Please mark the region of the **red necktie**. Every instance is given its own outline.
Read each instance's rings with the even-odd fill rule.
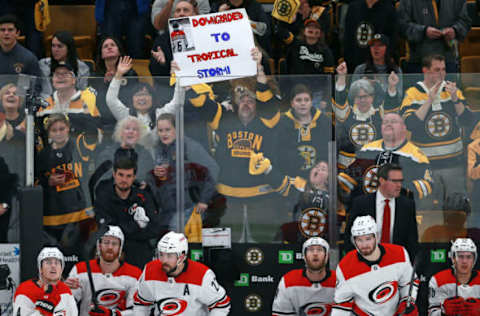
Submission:
[[[390,228],[391,216],[391,212],[389,204],[389,199],[385,199],[385,204],[384,208],[383,217],[382,230],[381,243],[390,243]]]

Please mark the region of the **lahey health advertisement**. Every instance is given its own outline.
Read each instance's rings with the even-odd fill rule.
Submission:
[[[0,316],[9,316],[13,314],[13,307],[12,302],[14,293],[20,281],[20,248],[19,244],[0,244]]]
[[[200,15],[169,20],[169,30],[174,59],[181,70],[175,73],[182,87],[200,83],[212,82],[256,75],[256,63],[252,60],[251,51],[254,46],[253,34],[247,13],[244,8],[211,14]]]

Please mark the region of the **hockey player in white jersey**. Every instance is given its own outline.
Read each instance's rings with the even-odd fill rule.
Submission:
[[[133,316],[133,296],[135,292],[137,281],[141,274],[141,270],[135,266],[129,264],[120,260],[124,241],[124,235],[119,226],[105,226],[106,232],[101,235],[97,242],[97,258],[89,261],[95,292],[93,296],[90,284],[86,262],[79,262],[71,270],[68,278],[65,282],[71,289],[76,300],[80,303],[79,316]],[[97,301],[98,307],[94,309],[93,297]]]
[[[417,294],[419,282],[416,278],[410,288],[412,269],[407,251],[402,246],[391,244],[378,244],[377,224],[372,216],[360,216],[355,219],[351,229],[351,240],[356,249],[349,252],[340,262],[336,270],[337,282],[335,294],[335,304],[332,310],[332,316],[357,315],[363,316],[368,315],[382,316],[403,315],[418,316],[418,310],[415,301]]]
[[[188,247],[188,240],[182,233],[169,232],[161,238],[157,245],[158,259],[149,262],[145,267],[138,283],[138,288],[134,298],[134,316],[149,316],[152,309],[155,315],[160,316],[170,315],[201,316],[207,315],[214,316],[229,315],[230,299],[223,287],[219,285],[212,270],[200,263],[187,259]]]
[[[476,246],[472,240],[468,238],[458,238],[452,245],[450,253],[453,265],[452,268],[441,271],[436,274],[430,279],[429,285],[430,291],[428,316],[439,316],[444,315],[451,316],[455,315],[470,316],[480,316],[480,275],[479,271],[473,269],[478,256]]]
[[[323,238],[317,237],[312,237],[305,241],[302,247],[302,251],[305,263],[305,268],[292,270],[283,276],[279,283],[272,308],[272,316],[295,315],[303,316],[306,315],[320,315],[325,316],[330,314],[333,302],[336,282],[335,271],[329,270],[327,266],[329,251],[329,244]]]
[[[32,279],[21,283],[15,292],[13,306],[13,315],[18,316],[77,316],[78,312],[74,297],[66,284],[61,281],[62,274],[65,264],[64,257],[61,251],[55,247],[45,247],[40,252],[37,258],[37,262],[39,273],[38,279]]]

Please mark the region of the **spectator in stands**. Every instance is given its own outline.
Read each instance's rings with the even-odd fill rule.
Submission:
[[[291,24],[280,22],[273,18],[272,24],[272,28],[275,34],[275,28],[279,27],[286,27],[294,36],[298,36],[304,30],[305,24],[307,20],[314,20],[318,22],[320,26],[319,27],[323,32],[324,37],[329,32],[330,22],[330,10],[331,6],[330,1],[323,1],[317,2],[306,0],[300,0],[300,6],[297,12],[293,22]]]
[[[170,76],[171,68],[171,63],[173,59],[169,32],[165,32],[157,36],[153,44],[153,49],[149,67],[150,72],[154,76]],[[199,14],[199,9],[195,0],[179,0],[174,3],[173,18],[177,18],[193,16]],[[154,8],[152,8],[152,20],[156,4],[163,0],[157,0],[154,4]],[[164,22],[165,26],[170,16],[168,13],[167,18]]]
[[[454,82],[446,80],[446,67],[445,58],[441,55],[431,55],[424,58],[422,71],[424,80],[418,82],[407,90],[400,110],[403,114],[407,128],[411,133],[411,141],[423,151],[430,161],[430,165],[433,172],[434,183],[436,183],[434,198],[439,201],[443,201],[443,197],[447,196],[454,192],[465,192],[466,188],[465,169],[465,155],[461,132],[461,127],[471,126],[475,123],[472,113],[466,105],[465,98]]]
[[[289,45],[286,57],[286,73],[291,74],[318,74],[333,73],[335,62],[332,53],[324,41],[324,33],[319,22],[313,19],[307,19],[304,23],[303,33],[297,37],[282,26],[285,24],[279,24],[274,28],[276,36],[283,40],[285,44]]]
[[[13,194],[15,190],[16,182],[16,176],[10,173],[9,167],[6,163],[3,157],[0,156],[0,243],[8,243],[7,237],[9,228]]]
[[[429,169],[430,163],[426,155],[407,138],[407,128],[401,116],[397,113],[386,113],[383,118],[381,128],[383,138],[366,144],[360,150],[356,152],[356,159],[344,172],[339,174],[339,180],[342,186],[351,188],[351,199],[363,194],[376,192],[378,185],[378,178],[377,176],[378,168],[387,163],[397,164],[401,166],[403,170],[404,182],[404,188],[408,190],[404,194],[411,197],[413,193],[416,200],[417,209],[431,209],[432,205],[422,200],[431,194],[433,182],[431,177],[431,173]]]
[[[8,0],[0,0],[0,16],[11,14],[16,16],[21,23],[18,29],[25,37],[25,47],[33,53],[37,58],[41,58],[44,54],[43,40],[42,32],[45,31],[47,24],[45,24],[45,14],[43,11],[47,9],[44,4],[48,0],[18,0],[14,1]]]
[[[381,91],[376,91],[376,98],[383,96],[380,92],[387,93],[389,85],[389,75],[393,73],[401,76],[402,72],[400,68],[397,65],[393,56],[392,46],[387,36],[382,34],[375,34],[368,44],[369,48],[366,60],[355,68],[352,81],[355,81],[361,78],[369,77],[373,74],[377,74],[380,76],[373,76],[373,78],[376,90],[381,87]],[[398,79],[398,85],[394,92],[397,97],[397,103],[400,103],[400,99],[403,93],[402,81]]]
[[[44,58],[39,61],[40,69],[44,77],[50,78],[54,70],[58,63],[67,63],[72,66],[74,72],[78,79],[76,85],[79,90],[82,90],[86,88],[88,83],[88,78],[90,75],[90,69],[85,63],[78,58],[74,40],[72,34],[68,31],[57,31],[53,36],[51,46],[51,57]],[[42,95],[46,98],[53,94],[52,87],[49,79],[42,82]]]
[[[177,0],[155,0],[152,6],[151,21],[154,27],[160,35],[164,33],[167,28],[167,23],[169,18],[176,17],[180,17],[187,16],[191,15],[191,8],[184,4],[179,4],[180,2],[184,2],[189,3],[195,8],[196,14],[206,14],[210,13],[210,5],[208,0],[198,0],[200,1],[192,0],[187,1]],[[166,33],[168,34],[168,30]]]
[[[164,221],[169,230],[173,230],[177,228],[178,218],[178,214],[176,206],[176,191],[177,187],[176,170],[176,143],[175,116],[169,113],[165,113],[160,115],[157,121],[157,127],[158,135],[160,140],[155,148],[155,168],[148,174],[147,182],[152,190],[157,203],[162,206],[163,210]],[[192,139],[184,136],[185,151],[184,164],[185,175],[184,186],[185,191],[184,218],[186,223],[194,212],[202,214],[206,211],[211,200],[214,196],[216,192],[215,183],[219,170],[218,165],[203,147],[198,143]]]
[[[6,121],[15,129],[24,133],[25,131],[25,113],[22,109],[23,103],[23,98],[17,94],[17,89],[16,84],[10,83],[3,86],[0,90],[0,101],[1,107],[0,111],[4,111]]]
[[[359,65],[365,61],[368,53],[368,44],[375,34],[385,34],[391,41],[394,46],[397,39],[397,14],[395,8],[390,0],[361,0],[350,3],[345,21],[344,44],[344,57],[351,72]]]
[[[126,116],[117,122],[113,135],[114,144],[107,144],[103,149],[99,149],[99,154],[96,160],[97,166],[108,160],[113,161],[114,155],[118,148],[131,149],[135,151],[138,157],[138,163],[137,161],[138,169],[136,179],[140,181],[144,180],[147,174],[154,166],[152,155],[144,146],[148,132],[143,123],[139,118],[131,116]],[[107,176],[111,176],[110,172]]]
[[[144,48],[146,29],[151,0],[97,0],[95,3],[95,17],[100,26],[101,34],[103,37],[110,36],[120,39],[124,36],[126,37],[128,55],[134,58],[145,58]]]
[[[141,267],[152,258],[155,243],[161,231],[159,224],[159,206],[155,205],[155,201],[149,190],[142,189],[135,184],[138,157],[133,149],[119,149],[115,154],[113,166],[113,178],[101,181],[98,185],[95,191],[95,198],[94,207],[97,224],[101,227],[105,225],[112,225],[119,226],[125,234],[125,243],[124,247],[126,255],[126,261],[139,267]]]
[[[96,70],[95,77],[104,77],[91,80],[92,86],[97,90],[97,105],[101,115],[102,124],[103,124],[106,135],[111,135],[116,121],[106,104],[106,95],[109,85],[117,70],[117,65],[121,56],[125,56],[124,50],[121,44],[117,38],[108,36],[101,39],[98,48],[96,59]],[[119,95],[119,99],[126,105],[131,98],[131,92],[134,85],[138,82],[137,73],[133,70],[129,70],[125,75],[122,82],[123,88]]]
[[[64,236],[64,232],[72,230],[80,231],[80,223],[92,217],[90,213],[91,207],[86,193],[88,174],[88,163],[95,150],[95,143],[89,143],[86,134],[88,130],[96,130],[95,125],[88,119],[78,120],[76,126],[82,125],[83,132],[77,136],[70,134],[71,121],[65,114],[55,113],[45,118],[44,123],[49,140],[43,149],[39,152],[36,165],[38,181],[43,188],[44,197],[43,220],[45,231],[53,237],[65,248],[76,248],[79,241]]]
[[[271,53],[271,18],[268,17],[261,4],[255,0],[224,0],[224,3],[218,7],[218,12],[236,9],[240,8],[244,8],[246,11],[250,20],[250,23],[255,37],[260,46],[269,54]]]
[[[445,56],[446,60],[446,71],[449,73],[457,73],[459,70],[457,61],[458,51],[458,41],[462,41],[466,36],[471,27],[471,20],[468,14],[466,1],[462,0],[440,0],[434,1],[420,0],[402,0],[398,9],[400,30],[401,34],[407,39],[410,51],[410,58],[405,70],[408,73],[422,73],[422,59],[433,54],[439,54]]]
[[[340,168],[347,168],[353,161],[355,156],[355,152],[368,143],[381,138],[380,131],[383,112],[383,103],[377,104],[382,107],[381,109],[377,108],[375,102],[377,95],[375,88],[376,81],[365,79],[359,79],[350,86],[347,97],[346,86],[346,81],[347,67],[345,62],[337,66],[337,73],[335,89],[335,95],[334,110],[338,124],[337,128],[339,149],[338,163]],[[396,91],[399,78],[394,73],[389,76],[388,88],[389,96],[392,90],[395,96],[400,94]]]
[[[71,117],[80,118],[72,123],[70,127],[71,132],[78,135],[84,131],[77,124],[81,118],[87,118],[99,125],[98,121],[100,114],[96,104],[96,92],[93,88],[89,87],[83,90],[77,90],[76,84],[77,80],[73,67],[68,63],[58,63],[53,70],[52,83],[55,90],[52,96],[47,99],[48,106],[45,108],[40,108],[36,115],[40,118],[53,113],[58,113],[67,114]],[[40,135],[45,142],[46,139],[41,122],[38,127],[40,130]],[[100,131],[94,133],[93,136],[99,135]]]
[[[132,61],[130,57],[124,56],[119,59],[116,73],[110,84],[106,97],[107,105],[117,120],[120,120],[128,115],[132,115],[138,117],[149,131],[156,133],[155,118],[161,112],[167,112],[174,113],[177,106],[184,102],[182,97],[182,100],[175,98],[170,102],[166,104],[160,109],[154,104],[154,95],[152,87],[148,84],[139,82],[134,88],[131,102],[132,106],[126,107],[118,97],[122,80],[124,75],[129,72],[132,67]],[[175,93],[174,96],[179,96],[180,98],[180,93]]]
[[[318,162],[310,171],[308,178],[294,177],[285,176],[280,170],[270,163],[269,159],[260,153],[250,155],[249,174],[254,175],[264,174],[265,179],[277,192],[283,196],[288,197],[284,202],[282,209],[289,210],[293,210],[292,221],[281,225],[279,240],[285,241],[291,243],[295,243],[304,241],[306,237],[328,237],[328,209],[330,196],[328,186],[328,178],[329,174],[328,163],[325,161]],[[278,212],[278,216],[283,212]]]
[[[311,168],[315,166],[318,161],[323,160],[328,160],[328,143],[331,139],[332,124],[330,119],[321,111],[312,107],[312,94],[309,88],[302,84],[297,84],[292,88],[290,101],[291,109],[281,115],[279,122],[275,127],[275,150],[277,154],[274,157],[276,167],[284,174],[299,176],[307,178]]]
[[[37,57],[31,52],[17,42],[17,36],[19,36],[19,26],[16,17],[11,15],[6,15],[1,17],[0,18],[0,74],[4,75],[7,74],[25,74],[40,77],[41,73],[39,66]]]

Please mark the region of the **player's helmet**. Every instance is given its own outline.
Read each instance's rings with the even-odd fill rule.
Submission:
[[[109,225],[107,226],[106,227],[106,232],[101,235],[97,241],[97,254],[100,255],[99,250],[99,245],[103,237],[107,237],[108,236],[118,238],[120,241],[119,257],[121,255],[124,243],[124,235],[120,227],[118,226]]]
[[[325,250],[326,255],[328,255],[329,251],[329,245],[327,241],[320,237],[311,237],[304,242],[302,248],[302,253],[305,258],[305,256],[307,248],[311,246],[316,245],[322,246]]]
[[[355,245],[354,238],[355,237],[367,235],[372,234],[374,234],[378,243],[377,229],[377,225],[374,218],[372,216],[368,215],[366,216],[360,216],[355,219],[353,224],[351,228],[351,240],[354,245]]]
[[[188,249],[188,241],[184,234],[171,231],[163,236],[159,241],[157,245],[157,250],[158,254],[162,252],[165,253],[176,253],[179,258],[183,254],[187,255]]]
[[[457,238],[453,243],[451,248],[451,252],[450,252],[452,260],[454,259],[452,258],[456,258],[456,253],[459,252],[472,252],[474,255],[474,265],[477,259],[477,248],[474,242],[469,238]]]
[[[58,248],[54,247],[44,247],[40,252],[37,258],[37,265],[40,272],[42,261],[48,258],[54,258],[58,259],[61,263],[62,269],[64,268],[65,264],[65,262],[64,257],[62,253]]]

